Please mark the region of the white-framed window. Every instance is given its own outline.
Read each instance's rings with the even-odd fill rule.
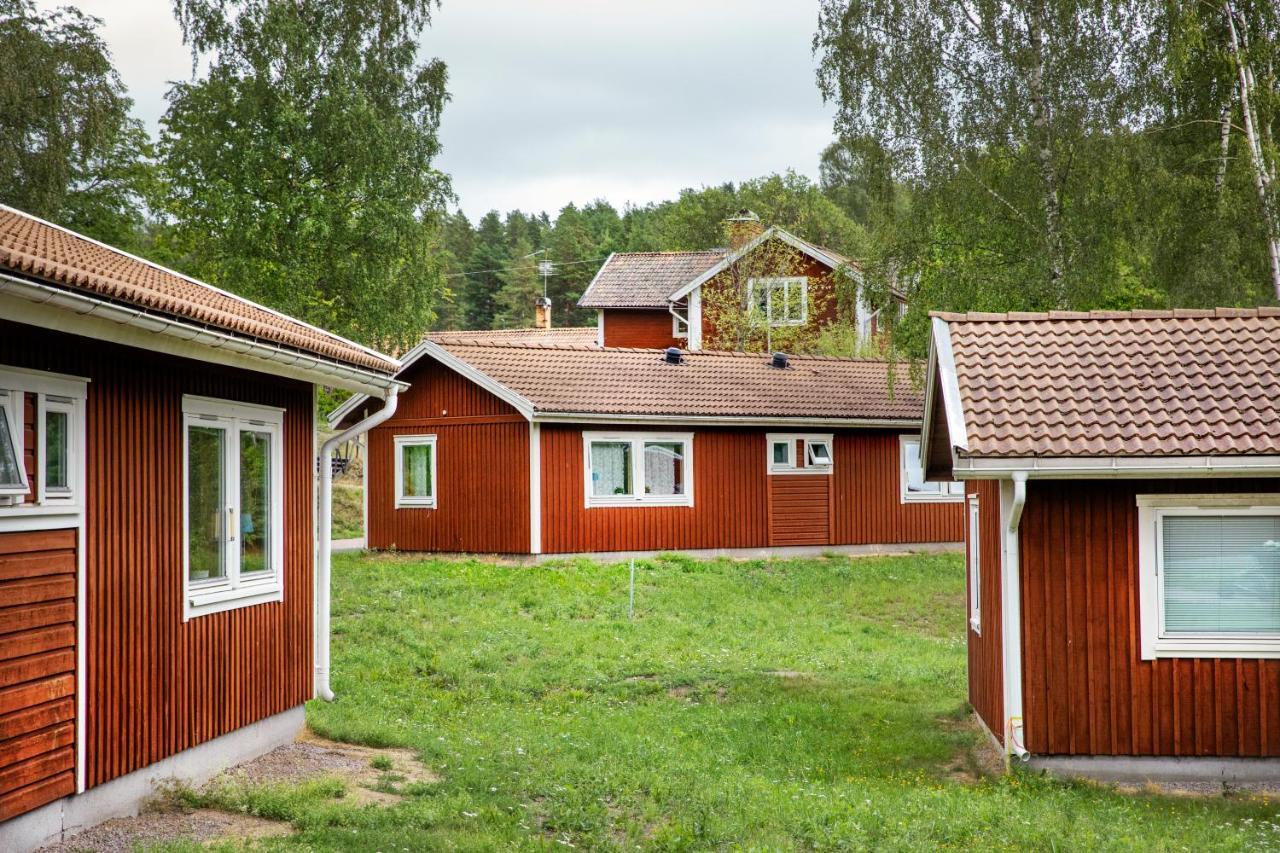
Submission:
[[[0,365],[0,506],[6,514],[61,514],[78,512],[83,487],[84,406],[88,379]],[[26,456],[34,457],[34,471],[26,471]],[[27,423],[28,410],[35,415],[31,423]],[[28,433],[33,439],[33,446],[27,446]]]
[[[393,437],[395,458],[395,508],[437,508],[437,437],[433,435],[398,435]]]
[[[900,445],[900,503],[929,502],[958,502],[964,500],[964,482],[930,482],[925,479],[920,447],[920,437],[916,435],[900,435],[899,439]]]
[[[978,494],[969,495],[967,512],[968,532],[968,546],[967,550],[969,597],[969,621],[971,629],[976,633],[981,634],[981,544],[980,503]]]
[[[283,409],[194,396],[183,396],[184,585],[184,619],[283,599],[283,483]]]
[[[834,466],[834,440],[832,434],[771,433],[766,435],[767,469],[770,474],[830,474]]]
[[[585,495],[586,507],[647,505],[668,506],[693,506],[693,435],[688,433],[628,432],[588,432],[583,433]]]
[[[1280,657],[1280,494],[1234,494],[1230,495],[1141,495],[1137,497],[1141,640],[1143,660],[1168,657]]]
[[[689,331],[688,308],[687,306],[674,306],[672,310],[672,336],[676,338],[689,338]]]
[[[808,299],[808,278],[803,276],[771,278],[752,278],[748,280],[748,305],[762,316],[770,326],[804,325],[807,321]]]

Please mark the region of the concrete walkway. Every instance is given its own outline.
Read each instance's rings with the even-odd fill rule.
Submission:
[[[349,539],[343,539],[333,540],[331,544],[331,548],[334,553],[361,551],[365,549],[365,543],[363,538],[353,538]]]

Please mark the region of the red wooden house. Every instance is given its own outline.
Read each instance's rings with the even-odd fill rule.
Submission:
[[[424,551],[538,554],[672,550],[693,551],[848,546],[908,548],[961,540],[961,497],[946,486],[926,483],[915,461],[922,399],[906,372],[879,361],[804,357],[778,364],[767,354],[595,347],[588,329],[497,333],[448,333],[430,337],[405,357],[400,379],[409,384],[394,415],[370,434],[366,475],[366,534],[369,548]],[[344,426],[377,410],[379,403],[357,396],[330,416],[331,425]]]
[[[1118,779],[1197,777],[1219,780],[1276,779],[1280,765],[1280,555],[1280,312],[1274,309],[1205,311],[1016,315],[936,315],[926,395],[923,458],[929,477],[962,479],[968,488],[969,695],[977,715],[1007,752],[1048,768]]]
[[[713,318],[717,307],[726,311],[725,297],[736,300],[733,310],[749,312],[755,325],[780,330],[819,329],[836,320],[842,303],[864,339],[877,334],[878,312],[868,307],[862,297],[861,273],[856,263],[838,252],[809,242],[776,226],[765,228],[754,213],[744,210],[725,223],[726,246],[702,251],[615,253],[608,258],[578,302],[579,307],[597,310],[597,344],[607,347],[678,347],[697,352],[716,337]],[[841,276],[849,286],[839,288]]]
[[[9,208],[0,208],[0,850],[25,850],[134,808],[160,777],[199,777],[292,739],[303,723],[303,705],[324,683],[313,684],[313,653],[327,652],[327,612],[318,614],[314,584],[315,384],[321,383],[379,396],[391,394],[398,362],[356,344]]]

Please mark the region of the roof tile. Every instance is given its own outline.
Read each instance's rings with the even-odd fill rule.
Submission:
[[[723,260],[728,252],[724,248],[705,251],[680,252],[616,253],[605,262],[578,303],[582,308],[666,308],[671,294]]]

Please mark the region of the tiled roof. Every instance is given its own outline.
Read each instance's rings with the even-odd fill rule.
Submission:
[[[971,456],[1039,456],[1043,457],[1280,454],[1280,308],[1027,314],[936,314],[948,323]]]
[[[374,351],[234,295],[111,248],[8,207],[0,206],[0,270],[39,280],[59,288],[80,292],[236,335],[267,342],[338,362],[392,375],[399,367],[394,361]]]
[[[617,253],[607,260],[579,301],[579,306],[585,308],[666,308],[671,294],[723,260],[728,252],[724,248],[705,251],[683,252]]]
[[[532,403],[536,413],[568,413],[677,416],[915,420],[921,418],[923,395],[910,381],[907,364],[898,364],[891,391],[889,366],[882,361],[792,356],[789,369],[773,368],[768,355],[709,351],[686,353],[680,365],[666,364],[661,350],[527,345],[484,345],[440,341],[440,346],[456,358]]]
[[[439,342],[514,344],[541,344],[594,345],[598,335],[597,326],[589,327],[567,327],[547,329],[533,328],[463,331],[449,331],[433,332],[428,335],[429,339]]]

